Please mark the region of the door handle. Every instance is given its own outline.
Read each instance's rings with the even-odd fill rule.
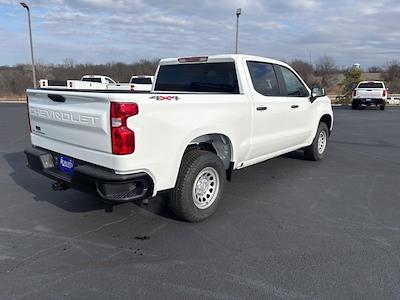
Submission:
[[[257,106],[257,111],[263,111],[267,110],[267,107],[265,106],[259,106],[258,108]]]
[[[55,102],[65,102],[65,98],[61,95],[53,94],[48,94],[48,96],[47,94],[48,98]]]
[[[299,108],[299,105],[292,105],[291,107],[292,109],[296,109]]]

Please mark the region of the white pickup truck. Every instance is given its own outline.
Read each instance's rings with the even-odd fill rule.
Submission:
[[[142,75],[135,75],[131,77],[130,81],[131,89],[135,91],[151,91],[153,82],[154,80],[154,76]]]
[[[59,90],[78,90],[89,91],[87,90],[96,91],[123,91],[140,92],[151,91],[151,84],[149,88],[143,89],[138,91],[134,90],[134,85],[129,83],[118,83],[109,77],[102,75],[85,75],[79,80],[68,80],[62,81],[56,80],[40,79],[39,84],[40,88],[50,90],[58,89]]]
[[[107,84],[116,84],[118,83],[111,78],[107,76],[99,75],[83,75],[81,79],[82,82],[93,82]]]
[[[361,81],[354,90],[352,97],[352,109],[357,109],[362,106],[371,106],[373,105],[377,107],[379,106],[380,110],[384,110],[387,98],[387,90],[383,81]]]
[[[200,221],[213,214],[222,197],[226,180],[231,178],[232,170],[244,168],[298,149],[303,149],[307,159],[320,161],[325,155],[327,143],[333,124],[333,115],[330,100],[321,88],[309,89],[296,72],[287,64],[271,59],[241,55],[219,55],[211,56],[164,59],[160,62],[152,92],[145,94],[135,94],[119,92],[67,91],[43,89],[27,89],[32,145],[25,150],[30,168],[56,181],[53,190],[62,190],[70,187],[95,194],[108,201],[127,201],[150,198],[163,191],[169,191],[169,206],[178,217],[188,221]]]

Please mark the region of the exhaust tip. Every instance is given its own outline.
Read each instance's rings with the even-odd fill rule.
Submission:
[[[53,191],[64,191],[68,189],[69,187],[63,182],[56,182],[52,184],[52,187]]]

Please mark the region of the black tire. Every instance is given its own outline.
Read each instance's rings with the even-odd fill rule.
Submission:
[[[325,156],[326,149],[329,136],[329,130],[326,124],[321,122],[318,127],[316,134],[313,140],[312,144],[304,149],[304,153],[305,157],[307,160],[316,161],[323,159]],[[318,142],[320,135],[323,130],[325,133],[325,145],[323,151],[319,151],[319,147]]]
[[[357,109],[358,105],[353,101],[352,103],[352,107],[351,107],[353,110]]]
[[[174,189],[170,192],[168,204],[170,208],[176,216],[183,220],[191,222],[199,222],[209,217],[215,212],[223,194],[226,178],[226,170],[220,158],[212,152],[195,149],[196,150],[191,150],[184,155],[180,168],[176,185]],[[215,188],[214,193],[211,197],[212,201],[212,204],[203,203],[209,207],[199,208],[195,203],[195,197],[193,197],[195,180],[199,175],[207,169],[216,171],[217,177],[219,178],[213,178],[219,183],[214,183],[219,188]],[[212,190],[211,184],[207,187]]]
[[[380,110],[383,110],[381,111],[385,110],[385,104],[381,105],[380,106]]]

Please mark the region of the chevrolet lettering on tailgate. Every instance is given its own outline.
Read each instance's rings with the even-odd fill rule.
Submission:
[[[84,125],[95,127],[99,124],[99,116],[77,113],[76,113],[46,109],[34,107],[30,107],[29,112],[30,116],[39,118],[59,121],[69,123],[78,123]]]

